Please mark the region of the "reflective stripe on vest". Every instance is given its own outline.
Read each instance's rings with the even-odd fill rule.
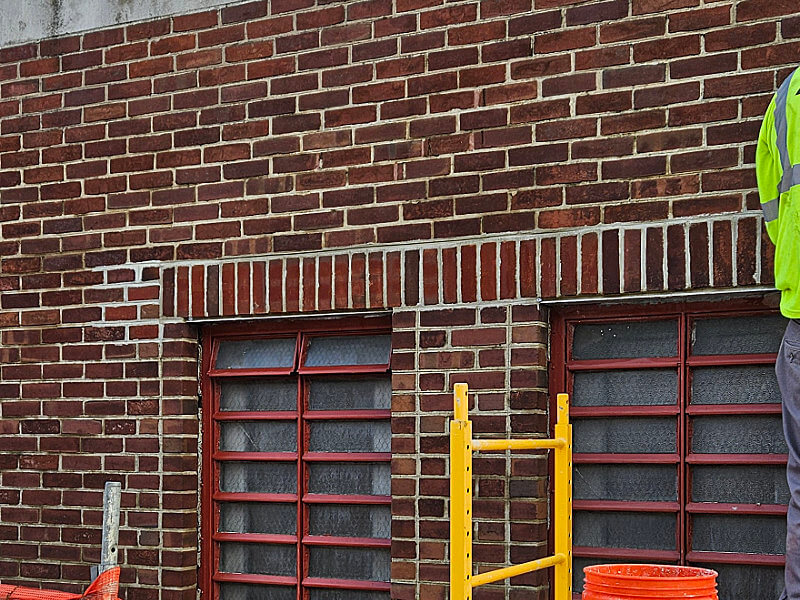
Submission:
[[[787,103],[790,84],[796,72],[792,73],[781,85],[776,94],[774,115],[776,134],[776,144],[781,164],[782,176],[777,188],[777,196],[761,205],[765,221],[769,222],[778,218],[780,202],[780,196],[794,186],[800,184],[800,164],[792,165],[788,150],[788,132]]]

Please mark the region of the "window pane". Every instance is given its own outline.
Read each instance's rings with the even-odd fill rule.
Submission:
[[[314,577],[379,581],[390,581],[390,552],[388,548],[332,547],[321,547],[311,546],[309,550],[309,576]]]
[[[697,514],[692,516],[692,550],[698,551],[733,552],[763,554],[781,554],[785,552],[786,520],[785,516],[759,515],[707,515]]]
[[[756,504],[789,504],[789,493],[786,477],[786,468],[781,465],[694,465],[692,469],[692,488],[691,497],[693,502],[710,502]]]
[[[780,596],[784,586],[784,568],[776,567],[749,565],[718,564],[698,564],[698,566],[715,570],[720,574],[717,580],[718,588],[718,593],[720,600],[774,600]]]
[[[297,448],[297,421],[261,421],[223,422],[219,423],[220,431],[219,447],[221,451],[242,452],[295,452]]]
[[[648,370],[628,370],[593,372],[575,372],[574,377],[573,395],[572,402],[574,406],[619,406],[642,405],[669,405],[677,403],[678,384],[677,371],[673,369],[650,369]]]
[[[322,366],[367,365],[388,364],[391,350],[391,335],[373,335],[367,336],[319,337],[310,339],[304,365],[310,367]]]
[[[254,585],[225,582],[219,584],[220,593],[219,600],[296,600],[297,594],[295,587],[263,585]]]
[[[311,421],[310,426],[309,449],[313,452],[391,452],[391,436],[390,423],[386,421]]]
[[[668,550],[676,550],[676,532],[677,520],[675,514],[622,512],[575,511],[574,516],[574,537],[576,546]]]
[[[621,417],[619,418],[585,418],[573,420],[575,453],[676,453],[676,420],[671,417]]]
[[[311,504],[309,508],[309,531],[311,535],[325,535],[339,537],[391,538],[391,511],[389,505],[353,505]]]
[[[777,382],[774,365],[756,365],[752,366],[728,366],[695,368],[692,372],[692,392],[691,403],[696,404],[734,404],[781,403],[781,397]]]
[[[284,379],[256,380],[255,381],[235,382],[221,382],[220,401],[220,411],[296,411],[298,389],[296,381]]]
[[[677,355],[678,341],[678,329],[676,320],[660,321],[614,322],[599,324],[580,324],[575,326],[574,330],[572,355],[574,359],[584,360],[589,359],[633,358],[652,357],[668,357]]]
[[[219,531],[233,533],[251,533],[296,535],[297,529],[297,508],[296,504],[271,503],[237,502],[219,504],[220,510]]]
[[[697,416],[692,419],[692,453],[711,453],[782,454],[787,452],[782,428],[781,415],[729,415]]]
[[[296,342],[296,337],[288,338],[257,340],[233,341],[225,341],[220,343],[215,367],[219,369],[273,368],[289,368],[293,367]]]
[[[765,315],[756,315],[707,319],[699,319],[694,322],[692,333],[692,353],[696,355],[731,354],[777,353],[788,321],[779,314],[769,314]]]
[[[677,468],[671,465],[624,465],[578,464],[573,467],[574,496],[576,499],[595,500],[665,501],[677,501]]]
[[[327,589],[329,590],[313,588],[309,590],[309,600],[390,600],[390,592],[351,590]]]
[[[273,462],[220,462],[220,490],[224,492],[251,493],[296,493],[297,485],[297,467],[295,463]]]
[[[387,376],[354,379],[322,378],[309,380],[309,409],[314,410],[391,409],[391,379]]]
[[[390,495],[390,465],[386,463],[309,463],[309,489],[310,493],[340,495]]]
[[[221,572],[234,573],[291,576],[296,576],[296,546],[292,544],[271,544],[224,542],[219,544],[220,554],[220,564],[219,568]]]

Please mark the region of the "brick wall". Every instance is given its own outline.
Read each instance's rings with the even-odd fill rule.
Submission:
[[[393,308],[395,332],[394,597],[444,598],[446,590],[446,427],[452,383],[464,377],[476,391],[481,433],[546,433],[546,315],[535,306],[539,298],[769,285],[771,248],[762,233],[752,166],[760,118],[774,89],[800,57],[800,21],[793,3],[777,0],[504,0],[371,0],[363,2],[272,0],[93,32],[0,50],[0,580],[78,588],[88,579],[88,563],[97,561],[102,483],[107,476],[122,481],[125,599],[194,598],[197,578],[197,334],[188,319]],[[477,562],[524,559],[544,552],[546,472],[540,457],[477,461]],[[542,575],[479,591],[482,598],[546,597]]]

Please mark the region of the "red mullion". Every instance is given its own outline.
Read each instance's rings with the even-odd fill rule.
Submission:
[[[306,504],[362,504],[381,505],[391,505],[391,496],[344,495],[305,494],[302,501]]]
[[[573,455],[573,463],[595,464],[599,463],[618,464],[678,464],[680,461],[680,455],[676,453],[668,454],[648,454],[644,453],[640,454],[602,453],[577,453]]]
[[[308,556],[302,541],[307,532],[307,511],[303,502],[307,484],[307,472],[303,458],[308,442],[304,416],[307,410],[307,394],[304,376],[297,374],[297,457],[297,516],[296,567],[297,587],[296,596],[297,600],[307,600],[308,595],[304,590],[303,581],[306,576]],[[298,368],[301,364],[302,348],[305,342],[302,334],[298,333],[298,339],[296,350],[295,364]]]
[[[782,414],[782,408],[781,404],[775,403],[766,403],[762,404],[729,404],[707,405],[692,405],[687,408],[687,414],[691,416],[698,415],[745,415],[768,414]]]
[[[720,366],[759,365],[767,365],[774,364],[778,355],[772,352],[768,354],[750,354],[728,355],[705,355],[687,356],[686,363],[688,367]]]
[[[587,558],[596,558],[618,560],[635,560],[639,562],[644,562],[644,560],[666,562],[680,562],[680,553],[676,551],[664,550],[638,549],[601,547],[573,546],[573,556]]]
[[[783,465],[788,461],[788,454],[695,454],[689,453],[686,458],[686,462],[691,465],[698,464],[706,464],[710,465],[714,464],[747,465],[755,464],[772,465],[776,464]]]
[[[678,405],[680,412],[678,416],[678,433],[677,448],[680,458],[678,465],[678,499],[680,506],[676,535],[680,557],[680,564],[686,564],[686,555],[688,547],[688,534],[686,528],[687,518],[685,505],[688,501],[688,492],[686,482],[687,467],[685,458],[688,453],[687,424],[686,408],[688,407],[688,389],[689,383],[685,364],[689,351],[690,336],[687,335],[687,323],[686,314],[682,312],[678,316],[679,334],[678,352],[679,356],[678,379]]]
[[[704,502],[688,502],[686,511],[691,514],[722,514],[768,515],[786,515],[788,510],[788,505],[772,504],[746,504],[726,503]]]
[[[237,461],[281,462],[298,461],[298,454],[293,452],[245,452],[217,451],[212,454],[212,458],[216,461],[224,462]]]
[[[719,552],[705,551],[690,551],[687,556],[688,560],[695,563],[717,563],[762,566],[785,566],[785,555],[774,555]]]
[[[652,357],[654,358],[612,359],[593,359],[589,360],[585,359],[577,360],[573,359],[568,361],[566,366],[569,371],[604,371],[642,369],[671,368],[676,368],[680,366],[680,360],[676,357]]]
[[[298,370],[299,374],[304,375],[324,375],[328,374],[332,375],[353,374],[368,374],[373,373],[377,374],[386,373],[388,370],[388,364],[376,364],[374,365],[352,365],[330,366],[323,366],[313,367],[301,366]]]
[[[218,572],[213,575],[213,581],[220,582],[248,583],[253,584],[283,585],[284,586],[297,585],[297,581],[293,577],[273,575],[239,574]]]
[[[296,536],[280,534],[265,534],[243,533],[228,533],[216,532],[213,537],[217,541],[223,541],[249,543],[260,543],[281,544],[285,545],[296,544]]]
[[[391,416],[391,410],[359,410],[328,411],[308,411],[304,417],[307,420],[390,420]]]
[[[297,494],[260,493],[250,492],[217,492],[213,494],[213,499],[218,502],[250,502],[273,503],[282,503],[297,502]]]
[[[297,411],[256,412],[240,412],[216,411],[214,414],[214,421],[249,421],[268,420],[272,421],[289,420],[293,420],[297,419]]]
[[[390,591],[391,587],[390,582],[384,582],[360,580],[333,579],[310,577],[303,580],[303,586],[318,588],[329,588],[374,591]]]
[[[316,452],[307,452],[303,457],[303,462],[391,462],[391,453],[338,453]]]
[[[676,403],[670,405],[638,405],[586,407],[572,407],[570,410],[570,417],[582,417],[586,418],[597,417],[618,417],[641,416],[679,416],[680,410]]]
[[[391,539],[381,538],[353,538],[343,537],[307,535],[303,537],[303,541],[304,545],[317,546],[356,547],[387,548],[391,548]]]
[[[678,513],[681,507],[679,502],[664,502],[630,501],[590,500],[573,500],[573,509],[584,511],[623,512],[639,512]]]
[[[274,377],[287,377],[293,375],[293,368],[258,368],[236,369],[212,370],[207,375],[213,378],[251,378]]]

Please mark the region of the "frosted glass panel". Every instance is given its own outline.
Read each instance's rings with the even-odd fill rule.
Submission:
[[[574,537],[576,546],[668,550],[676,550],[676,529],[677,521],[675,514],[622,512],[576,511],[574,515]]]
[[[309,577],[341,578],[345,576],[350,579],[378,581],[390,581],[390,552],[388,548],[331,547],[311,546],[309,550]]]
[[[789,493],[786,477],[786,468],[782,465],[697,465],[692,467],[691,496],[693,502],[706,502],[760,504],[789,504]]]
[[[323,589],[311,588],[309,591],[309,600],[390,600],[390,592],[367,591],[355,590],[341,590],[333,589],[327,590]]]
[[[703,453],[783,454],[787,452],[782,427],[781,414],[774,415],[730,415],[696,416],[691,421],[693,430],[691,444],[692,452]]]
[[[309,489],[310,493],[341,495],[377,495],[386,496],[390,495],[390,463],[324,463],[309,463]]]
[[[629,370],[590,372],[575,372],[572,402],[574,406],[619,406],[642,405],[669,405],[677,403],[678,384],[677,371],[673,369],[650,369],[648,370]]]
[[[717,580],[719,600],[776,600],[780,595],[784,586],[784,569],[780,567],[770,567],[750,565],[717,564],[697,564],[696,566],[713,569],[719,573]]]
[[[293,367],[296,342],[296,338],[282,338],[277,339],[234,341],[225,341],[220,343],[216,363],[216,369],[276,368],[289,368]]]
[[[263,379],[238,382],[225,382],[221,383],[220,400],[220,411],[297,411],[297,399],[298,389],[296,381],[280,379]]]
[[[727,366],[696,368],[692,371],[692,394],[691,403],[696,404],[741,404],[764,403],[781,403],[781,397],[777,382],[774,365],[755,365],[753,366]]]
[[[574,498],[585,500],[677,501],[677,467],[670,465],[650,465],[630,464],[626,465],[576,464],[573,469]]]
[[[314,410],[391,409],[391,378],[387,375],[385,376],[355,379],[321,378],[309,380],[309,409]]]
[[[788,321],[779,314],[729,317],[695,320],[692,332],[692,353],[698,355],[770,353],[777,353]]]
[[[310,421],[310,428],[309,449],[313,452],[391,452],[391,436],[390,423],[386,421]]]
[[[292,544],[258,544],[231,542],[224,542],[219,544],[220,556],[220,564],[219,568],[221,572],[251,574],[296,576],[296,546]]]
[[[219,504],[220,512],[219,531],[231,533],[250,533],[295,535],[297,530],[296,524],[297,518],[297,508],[296,504],[272,503],[237,502]]]
[[[296,588],[283,586],[239,584],[239,583],[221,582],[219,588],[220,592],[219,599],[222,600],[296,600],[297,595]]]
[[[615,322],[600,324],[579,324],[574,327],[573,348],[573,358],[581,360],[590,359],[635,358],[676,356],[678,345],[678,326],[675,320],[659,321]]]
[[[297,448],[297,423],[293,421],[237,421],[219,423],[220,431],[220,450],[235,452],[295,452]]]
[[[297,485],[297,467],[295,463],[273,462],[226,462],[220,462],[220,488],[222,492],[255,493],[296,493]]]
[[[391,508],[387,505],[346,505],[324,504],[310,504],[309,509],[309,527],[311,535],[325,535],[339,537],[391,538]]]
[[[306,357],[304,365],[309,367],[328,366],[359,365],[388,364],[391,350],[391,335],[373,335],[371,336],[351,336],[310,338]]]
[[[573,436],[575,453],[676,453],[676,419],[672,417],[621,417],[619,418],[582,418],[573,420]]]
[[[786,524],[786,516],[744,515],[705,515],[697,514],[692,516],[692,550],[699,551],[730,552],[764,554],[783,554],[785,550]]]

